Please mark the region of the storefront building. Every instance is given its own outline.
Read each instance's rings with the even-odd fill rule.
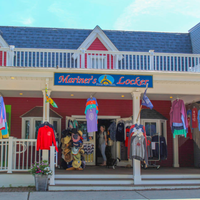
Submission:
[[[193,139],[177,136],[173,138],[170,126],[170,111],[173,100],[180,99],[184,100],[187,109],[194,106],[198,109],[200,76],[199,71],[200,62],[198,38],[200,25],[198,24],[187,33],[172,33],[117,31],[103,31],[98,25],[92,30],[39,28],[16,27],[0,27],[0,93],[4,99],[10,119],[9,129],[10,136],[19,139],[34,141],[37,136],[38,125],[47,120],[54,126],[60,140],[62,130],[66,129],[69,119],[76,119],[83,130],[86,126],[85,111],[86,100],[92,96],[98,100],[99,114],[98,112],[99,125],[104,125],[108,127],[111,122],[127,118],[135,124],[140,108],[141,100],[148,82],[147,94],[154,107],[152,111],[143,106],[139,122],[146,127],[151,127],[147,130],[150,135],[158,133],[166,139],[168,153],[167,159],[155,161],[157,166],[173,168],[187,168],[192,171],[195,166],[198,170],[200,164],[198,160],[199,147],[197,135],[199,131],[193,131]],[[159,177],[154,176],[142,179],[140,161],[133,160],[133,177],[135,185],[141,185],[180,184],[182,180],[173,180],[173,178],[163,176]],[[123,145],[115,141],[111,151],[114,158],[119,157],[122,161],[117,165],[122,166],[132,165],[132,161],[124,155]],[[22,171],[28,168],[30,157],[27,156],[23,161],[17,162],[19,152],[11,167],[1,165],[1,171]],[[96,138],[95,132],[91,138],[84,142],[94,144],[95,149],[92,155],[86,155],[86,164],[95,166],[98,162]],[[177,179],[188,178],[184,184],[197,184],[200,178],[194,173],[190,176],[177,176]],[[55,108],[46,103],[45,92],[46,86],[50,95],[59,107]],[[61,165],[60,160],[62,156],[58,152],[57,159],[57,165]],[[51,184],[55,185],[56,181],[52,180]],[[162,178],[167,180],[162,182]],[[195,180],[191,180],[195,176]]]

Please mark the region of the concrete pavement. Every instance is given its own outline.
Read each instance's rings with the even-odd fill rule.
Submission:
[[[72,191],[68,192],[69,191],[63,192],[10,192],[0,192],[0,200],[53,200],[106,200],[138,200],[147,199],[151,200],[170,199],[182,200],[183,199],[191,200],[198,199],[200,200],[200,189],[196,190],[197,189],[192,189],[188,190],[161,190],[139,191],[107,191],[75,192]]]

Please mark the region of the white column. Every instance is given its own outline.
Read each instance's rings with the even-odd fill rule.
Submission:
[[[149,50],[150,56],[150,70],[154,70],[154,50]]]
[[[173,167],[177,167],[178,169],[179,165],[179,154],[178,139],[178,135],[176,135],[174,139],[173,137]]]
[[[42,90],[43,94],[43,122],[47,121],[48,123],[49,121],[49,107],[50,109],[49,103],[46,103],[46,97],[45,90]],[[49,152],[48,150],[42,150],[42,160],[47,160],[48,162],[49,154],[48,156]],[[47,94],[50,96],[51,90],[48,90]],[[46,84],[48,84],[49,79],[46,79]]]
[[[13,45],[11,45],[9,46],[10,50],[8,52],[7,56],[7,60],[6,65],[9,66],[14,66],[14,61],[13,63],[14,59],[14,52],[15,46]]]
[[[46,95],[45,90],[42,90],[43,94],[43,122],[47,121],[48,122],[49,122],[49,118],[50,116],[49,115],[50,107],[49,103],[46,103]],[[50,96],[51,90],[48,90],[47,94]]]
[[[12,173],[12,168],[13,162],[12,164],[14,154],[13,151],[13,140],[14,138],[13,137],[9,137],[9,142],[8,146],[9,144],[8,149],[8,169],[7,173]]]
[[[140,100],[141,92],[132,92],[133,104],[133,124],[137,123],[136,122],[136,118],[137,119],[140,108]],[[141,184],[141,162],[139,160],[133,159],[133,172],[134,184],[136,185]],[[139,116],[138,123],[140,123],[140,118]]]
[[[51,146],[50,149],[50,168],[52,172],[52,176],[50,178],[50,185],[55,185],[55,165],[54,161],[55,157],[55,146]]]
[[[81,68],[85,68],[85,55],[86,57],[85,50],[87,49],[83,48],[81,50]],[[87,64],[86,65],[87,67]]]

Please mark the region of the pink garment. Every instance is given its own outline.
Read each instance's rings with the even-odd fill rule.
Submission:
[[[181,115],[183,115],[186,128],[188,128],[188,123],[186,109],[184,103],[184,101],[180,99],[179,100],[177,99],[173,101],[170,113],[170,127],[172,127],[172,124],[175,123],[182,123]]]

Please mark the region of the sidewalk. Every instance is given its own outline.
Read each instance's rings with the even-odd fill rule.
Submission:
[[[151,200],[168,199],[185,199],[189,200],[194,199],[198,199],[200,200],[200,190],[191,189],[189,190],[161,190],[139,191],[112,191],[114,192],[106,191],[98,192],[100,191],[94,192],[96,191],[86,192],[72,192],[74,191],[68,192],[40,192],[32,191],[20,192],[22,191],[16,192],[0,192],[0,199],[3,200],[63,200],[67,199],[72,200],[138,200],[147,199]]]

